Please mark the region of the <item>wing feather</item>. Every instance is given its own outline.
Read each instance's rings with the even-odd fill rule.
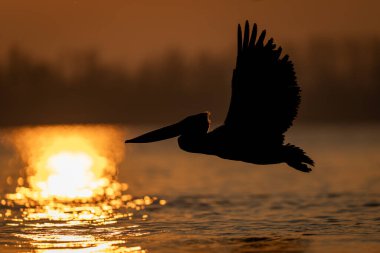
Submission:
[[[241,133],[260,136],[277,135],[282,135],[291,125],[296,116],[300,102],[300,89],[297,83],[293,65],[287,54],[281,58],[282,48],[275,45],[272,37],[264,44],[266,33],[264,29],[256,41],[258,31],[255,23],[249,37],[249,23],[246,21],[244,32],[244,38],[242,38],[242,32],[240,24],[238,27],[238,53],[236,67],[233,72],[231,101],[228,113],[225,122],[225,126],[233,129]]]

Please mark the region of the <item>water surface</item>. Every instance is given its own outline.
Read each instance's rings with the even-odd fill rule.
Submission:
[[[0,252],[90,252],[284,252],[380,252],[380,126],[358,126],[350,127],[328,126],[312,127],[304,126],[291,130],[288,141],[304,148],[316,162],[316,168],[309,174],[301,173],[284,165],[264,166],[251,165],[202,155],[191,154],[180,151],[174,140],[146,145],[130,145],[125,148],[125,157],[118,166],[117,183],[128,183],[129,188],[120,190],[120,194],[86,202],[44,203],[18,203],[14,201],[3,201],[0,206]],[[3,143],[0,152],[2,195],[14,192],[14,183],[6,183],[9,176],[17,180],[24,165],[14,151]],[[125,136],[133,136],[146,130],[138,128],[124,128]],[[53,209],[58,204],[64,214],[46,212],[46,205]]]

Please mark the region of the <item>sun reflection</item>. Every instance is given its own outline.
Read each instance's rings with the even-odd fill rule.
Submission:
[[[63,151],[53,155],[47,159],[46,167],[52,171],[45,182],[38,182],[37,185],[41,190],[42,196],[46,198],[54,196],[60,198],[91,198],[94,194],[94,190],[104,187],[107,183],[107,179],[97,179],[91,169],[94,162],[91,156],[82,152],[75,153],[67,151]]]
[[[7,178],[7,184],[18,183],[15,192],[6,194],[0,202],[0,218],[5,221],[7,226],[20,226],[30,228],[31,233],[24,232],[15,235],[31,241],[31,246],[39,252],[64,252],[68,249],[72,252],[146,252],[139,246],[125,247],[125,240],[109,240],[95,235],[77,236],[67,235],[64,229],[90,226],[113,227],[120,219],[127,220],[139,219],[146,220],[150,217],[143,211],[152,204],[165,205],[166,200],[159,200],[155,197],[145,196],[141,198],[135,198],[127,193],[128,184],[116,181],[116,167],[124,155],[121,131],[112,127],[56,126],[18,129],[11,134],[11,139],[26,165],[26,177]],[[35,230],[48,229],[47,233],[36,234]],[[135,236],[140,236],[144,233],[136,232]]]
[[[118,241],[114,242],[109,242],[99,243],[95,246],[84,248],[78,249],[74,249],[70,248],[70,252],[79,253],[130,253],[144,253],[147,251],[143,250],[142,250],[140,246],[130,247],[119,247],[112,245],[115,243],[121,243]],[[38,250],[35,252],[40,253],[60,253],[67,252],[67,250],[57,249],[51,249],[47,250]]]

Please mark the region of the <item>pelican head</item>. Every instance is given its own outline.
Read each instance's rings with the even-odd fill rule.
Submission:
[[[178,136],[182,136],[195,137],[201,135],[207,134],[209,128],[210,122],[209,118],[210,114],[209,112],[202,113],[186,117],[186,118],[176,123],[144,134],[135,138],[131,139],[125,141],[125,143],[146,143],[159,141],[171,138]]]

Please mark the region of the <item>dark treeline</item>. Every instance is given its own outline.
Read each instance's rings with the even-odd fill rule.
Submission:
[[[80,53],[67,60],[54,63],[37,60],[21,50],[14,47],[0,66],[0,126],[70,123],[130,123],[143,124],[169,122],[179,119],[189,114],[210,110],[217,121],[222,121],[228,108],[230,93],[230,83],[234,61],[232,54],[220,56],[205,53],[191,59],[186,58],[180,51],[170,51],[163,57],[146,61],[133,74],[122,67],[103,63],[95,52]],[[303,96],[299,120],[311,122],[349,122],[378,121],[380,117],[380,40],[367,41],[351,40],[336,42],[320,39],[312,42],[305,52],[291,52],[291,57],[294,61]]]
[[[300,79],[305,80],[304,87],[304,110],[303,112],[305,120],[334,122],[378,122],[380,119],[380,40],[376,39],[368,40],[359,40],[353,39],[342,41],[332,41],[327,39],[323,40],[321,39],[312,42],[308,51],[302,59],[303,66],[300,66]]]
[[[65,62],[65,68],[60,64],[51,64],[34,60],[28,55],[17,49],[12,49],[9,53],[8,60],[0,67],[0,109],[1,113],[0,125],[47,124],[68,123],[151,123],[168,120],[184,116],[188,113],[210,110],[217,112],[224,106],[227,111],[230,72],[225,63],[226,59],[201,55],[192,62],[187,62],[181,53],[175,51],[167,53],[163,58],[145,62],[135,73],[130,74],[122,67],[102,64],[95,52],[82,53]]]

